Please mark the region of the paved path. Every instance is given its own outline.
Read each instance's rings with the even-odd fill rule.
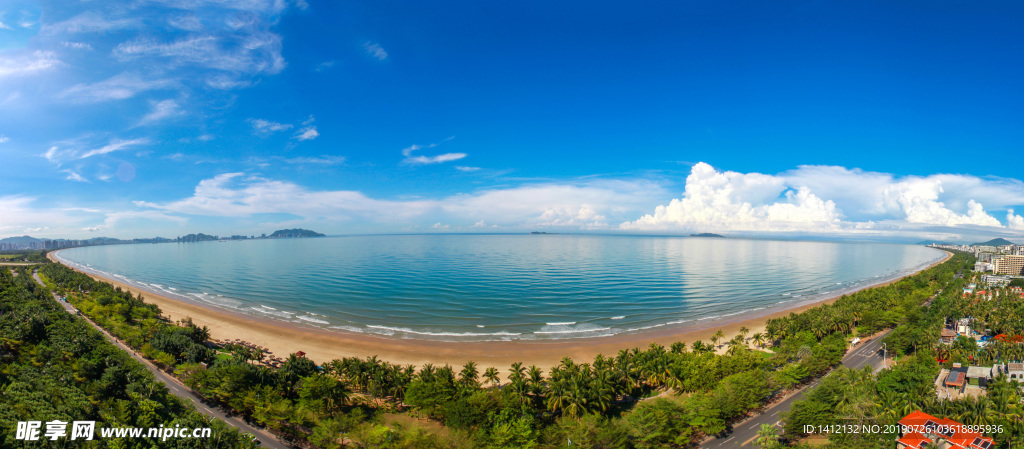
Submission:
[[[146,367],[157,379],[165,385],[172,394],[182,399],[193,403],[197,411],[207,416],[221,420],[242,432],[254,435],[260,440],[262,446],[277,449],[286,449],[292,446],[283,443],[267,431],[250,425],[240,418],[236,417],[230,417],[218,408],[208,406],[187,387],[175,378],[157,367],[88,318],[84,316],[80,316],[98,330],[112,343],[132,356]],[[76,314],[77,310],[70,303],[60,300],[57,294],[53,293],[54,299],[58,301],[68,313]],[[45,286],[37,272],[33,272],[33,277],[37,283]]]
[[[754,447],[753,442],[762,424],[766,424],[781,427],[781,413],[788,411],[794,402],[801,399],[821,382],[820,378],[783,400],[766,408],[762,413],[734,425],[732,432],[723,437],[704,442],[700,447],[705,449],[726,448]],[[862,343],[855,349],[846,353],[842,360],[842,366],[852,369],[860,369],[869,364],[876,371],[881,370],[882,362],[881,338],[887,336],[891,329]]]

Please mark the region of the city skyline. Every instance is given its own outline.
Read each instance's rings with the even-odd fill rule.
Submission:
[[[982,237],[1024,238],[1024,198],[1016,107],[1022,100],[1019,20],[1024,8],[1008,3],[963,8],[953,5],[748,5],[744,7],[692,2],[670,6],[622,8],[606,4],[447,5],[291,2],[267,1],[239,2],[141,2],[92,5],[14,1],[0,10],[0,156],[7,162],[0,187],[0,238],[27,234],[40,238],[169,237],[196,232],[255,235],[270,229],[301,227],[329,234],[526,231],[677,234],[716,232],[738,235],[901,240],[969,240]]]

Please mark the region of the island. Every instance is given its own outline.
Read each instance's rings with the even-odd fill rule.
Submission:
[[[725,238],[727,237],[718,234],[710,233],[701,233],[699,234],[691,234],[690,237],[698,237],[717,238]]]
[[[295,228],[297,229],[291,229],[277,230],[266,238],[292,238],[315,237],[323,237],[326,235],[309,230]]]

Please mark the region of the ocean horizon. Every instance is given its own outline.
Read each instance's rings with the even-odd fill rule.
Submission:
[[[56,257],[74,267],[164,296],[259,319],[273,320],[323,329],[413,339],[457,341],[563,340],[644,332],[669,326],[694,326],[739,315],[796,307],[894,279],[924,268],[946,256],[943,252],[923,246],[894,244],[653,236],[474,234],[431,234],[423,235],[368,235],[297,239],[249,240],[97,246],[61,250]]]

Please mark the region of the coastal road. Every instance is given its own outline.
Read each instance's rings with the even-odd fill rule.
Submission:
[[[788,411],[794,402],[803,398],[807,392],[816,387],[822,379],[818,379],[781,401],[768,407],[762,413],[734,425],[732,432],[722,437],[704,442],[698,447],[706,449],[753,447],[753,442],[762,424],[766,424],[781,427],[781,413]],[[881,344],[881,340],[892,331],[889,330],[865,342],[855,349],[846,353],[842,360],[842,366],[852,369],[861,369],[865,366],[869,365],[877,372],[883,364]]]
[[[129,354],[148,369],[155,377],[159,381],[165,385],[172,394],[184,400],[192,402],[196,410],[205,415],[222,421],[244,433],[250,433],[258,439],[263,447],[278,449],[286,449],[292,447],[278,440],[275,436],[264,430],[250,425],[238,417],[230,417],[221,410],[207,405],[187,387],[175,378],[157,367],[88,318],[83,315],[81,317],[99,331],[112,343]],[[57,294],[53,293],[54,298],[68,313],[76,314],[77,310],[69,303],[60,300]],[[33,277],[38,284],[46,286],[36,272],[32,272]]]

